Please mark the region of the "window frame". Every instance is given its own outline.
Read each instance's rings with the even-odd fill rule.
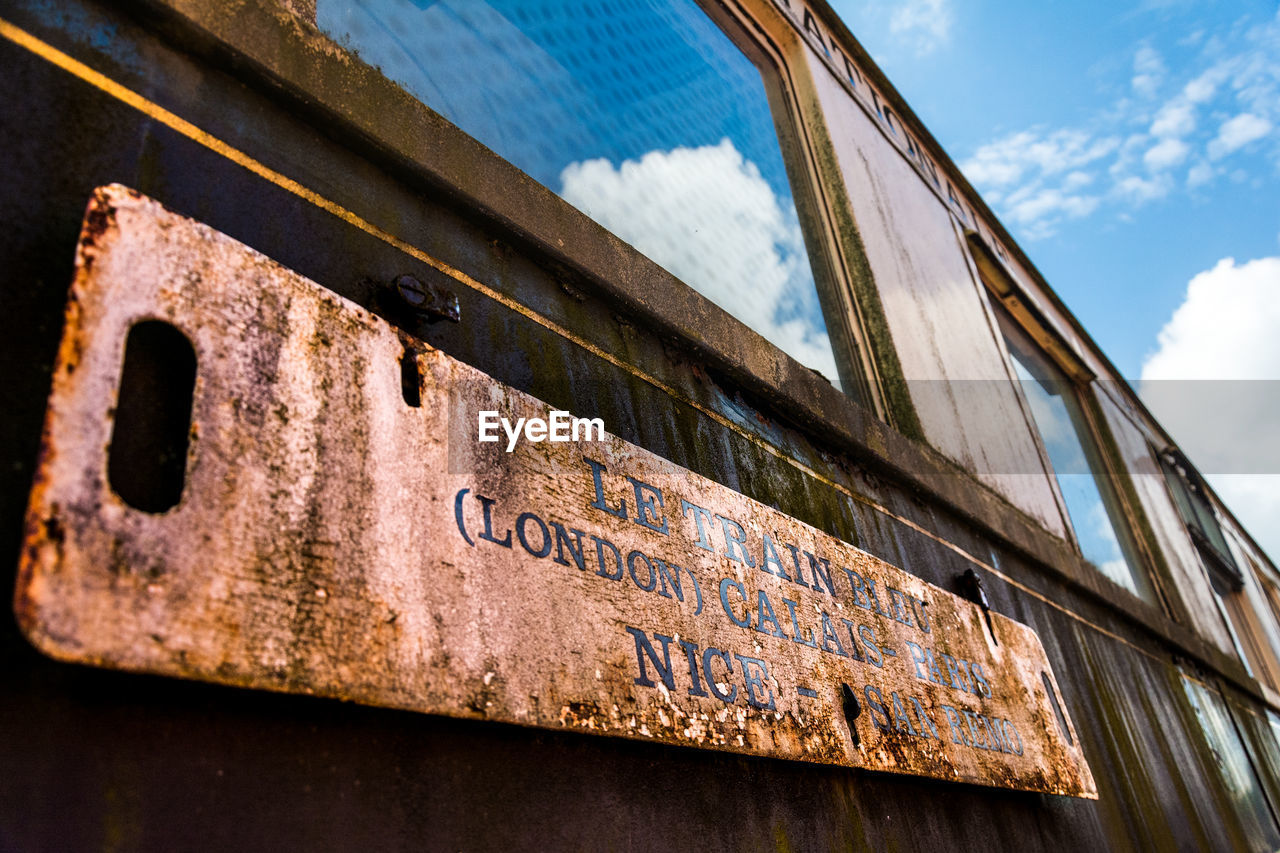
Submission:
[[[1205,749],[1200,758],[1210,760],[1223,793],[1237,807],[1236,816],[1255,818],[1261,831],[1270,830],[1272,838],[1280,837],[1280,825],[1271,796],[1256,765],[1257,760],[1249,738],[1235,718],[1238,713],[1222,687],[1192,671],[1186,662],[1174,664],[1171,675],[1181,686],[1182,700],[1179,704],[1195,725],[1186,727],[1188,732],[1198,731]]]
[[[1128,472],[1115,453],[1115,444],[1092,392],[1096,375],[1073,350],[998,262],[976,232],[966,231],[966,241],[991,313],[992,331],[1040,456],[1066,531],[1066,540],[1075,553],[1102,578],[1168,614],[1173,611],[1158,571],[1151,544],[1145,539],[1142,512],[1120,483]],[[1064,398],[1073,427],[1133,583],[1132,590],[1113,579],[1083,553],[1076,528],[1078,522],[1071,515],[1039,425],[1016,372],[1009,334],[1022,339],[1016,342],[1060,372],[1065,385]]]
[[[1242,591],[1244,584],[1244,575],[1231,553],[1218,515],[1209,496],[1207,484],[1178,448],[1170,446],[1155,454],[1171,498],[1217,593],[1224,594],[1220,587],[1225,587],[1232,592]]]
[[[850,400],[884,422],[899,428],[893,421],[877,362],[883,353],[874,356],[864,312],[855,295],[850,264],[842,248],[832,199],[820,172],[811,126],[824,127],[816,105],[808,105],[801,93],[813,88],[798,52],[807,48],[788,20],[766,0],[686,0],[699,9],[759,73],[795,209],[837,373],[829,377],[798,362],[803,369],[825,379]],[[491,153],[669,275],[673,280],[758,336],[768,348],[773,361],[780,355],[795,361],[784,349],[735,317],[726,306],[709,298],[631,244],[626,239],[560,197],[558,193],[497,152]],[[410,98],[433,112],[435,108],[383,74],[385,79],[402,90]],[[324,36],[359,60],[359,55],[337,41],[337,36],[321,30]],[[484,146],[465,127],[455,125],[464,134]],[[314,23],[315,12],[308,13]]]
[[[839,375],[833,378],[848,397],[886,421],[886,407],[880,397],[876,372],[853,291],[834,230],[834,219],[824,192],[800,98],[795,69],[803,64],[793,61],[794,49],[802,49],[788,21],[767,26],[768,19],[735,0],[692,0],[759,71],[766,92],[782,158]],[[789,52],[783,50],[782,35],[798,46]]]
[[[1249,607],[1245,615],[1252,642],[1256,644],[1261,668],[1265,671],[1268,677],[1262,680],[1273,690],[1280,691],[1280,651],[1272,640],[1280,635],[1280,588],[1272,578],[1268,577],[1262,566],[1251,555],[1245,554],[1245,560],[1258,595],[1252,597],[1243,592],[1240,601]]]
[[[1093,408],[1087,385],[1077,381],[1060,368],[1058,364],[1003,306],[993,306],[1010,371],[1016,358],[1012,350],[1015,346],[1043,359],[1050,367],[1059,370],[1064,387],[1060,395],[1068,412],[1073,433],[1080,447],[1117,541],[1117,546],[1134,582],[1134,594],[1153,603],[1160,601],[1152,572],[1138,543],[1132,519],[1115,480],[1118,475],[1117,465],[1104,448],[1106,442],[1100,432],[1100,420]],[[1107,576],[1083,551],[1077,527],[1085,521],[1072,517],[1058,478],[1067,472],[1057,472],[1050,456],[1040,424],[1031,413],[1029,420],[1055,490],[1071,541],[1077,553],[1101,574]],[[1032,408],[1016,372],[1013,376],[1025,412],[1030,413]]]
[[[1208,484],[1180,450],[1171,445],[1158,452],[1153,450],[1171,501],[1188,534],[1214,596],[1214,604],[1222,619],[1238,656],[1248,673],[1272,690],[1280,690],[1280,660],[1262,624],[1265,614],[1260,612],[1249,593],[1250,578],[1267,605],[1272,618],[1280,620],[1275,585],[1262,576],[1255,562],[1245,553],[1243,566],[1237,560],[1211,495]]]

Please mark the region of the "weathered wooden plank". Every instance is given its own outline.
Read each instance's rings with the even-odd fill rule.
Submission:
[[[475,426],[482,410],[510,419],[549,417],[549,406],[435,350],[407,341],[385,322],[220,234],[121,187],[99,189],[88,210],[50,402],[41,464],[32,495],[14,610],[31,641],[57,659],[464,717],[487,719],[1093,798],[1094,782],[1057,695],[1043,648],[1033,630],[922,581],[850,545],[611,435],[575,442],[479,443]],[[146,490],[164,471],[137,437],[160,422],[141,422],[121,376],[131,330],[155,320],[178,329],[194,349],[195,378],[179,501],[170,509]],[[402,389],[406,352],[421,382],[418,407]],[[181,372],[161,342],[156,377]],[[158,413],[174,402],[159,394],[146,412]]]

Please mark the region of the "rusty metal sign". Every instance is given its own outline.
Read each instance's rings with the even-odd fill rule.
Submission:
[[[1096,799],[1095,785],[1036,634],[781,513],[562,413],[447,356],[406,339],[385,322],[228,238],[123,187],[97,190],[87,215],[50,402],[39,472],[32,493],[14,609],[29,640],[56,659],[402,708]]]

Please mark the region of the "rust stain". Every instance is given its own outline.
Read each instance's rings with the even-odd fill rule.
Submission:
[[[1097,795],[1084,755],[1061,735],[1039,678],[1049,667],[1034,631],[994,613],[990,630],[976,607],[815,529],[611,436],[598,443],[523,443],[513,452],[449,432],[450,407],[514,417],[546,416],[547,406],[395,331],[379,319],[223,236],[123,187],[95,192],[86,223],[27,524],[15,611],[30,641],[58,658],[241,686],[328,696],[384,706],[1087,797]],[[141,319],[168,321],[191,340],[198,362],[183,498],[162,514],[140,511],[113,493],[105,473],[125,335]],[[422,405],[405,402],[401,361],[408,350],[418,355]]]

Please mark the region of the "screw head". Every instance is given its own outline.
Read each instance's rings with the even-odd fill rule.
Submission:
[[[432,297],[427,287],[413,275],[404,274],[399,276],[393,281],[393,285],[399,298],[408,306],[416,310],[422,310],[432,301]]]
[[[446,319],[456,323],[460,320],[460,307],[456,295],[446,287],[429,279],[425,282],[412,274],[402,274],[392,280],[389,287],[402,307],[417,317],[431,321]]]

